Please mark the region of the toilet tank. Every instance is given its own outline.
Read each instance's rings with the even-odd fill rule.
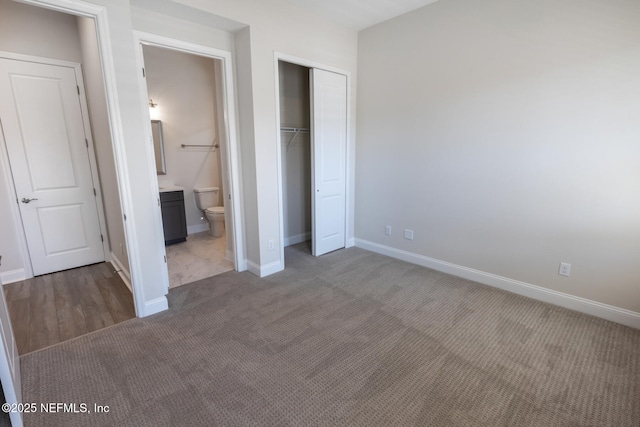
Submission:
[[[218,206],[218,197],[219,187],[202,187],[200,188],[194,188],[194,193],[196,204],[199,210],[204,210],[210,207]]]

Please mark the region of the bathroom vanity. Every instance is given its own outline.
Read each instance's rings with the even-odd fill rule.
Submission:
[[[184,190],[180,187],[172,186],[160,187],[160,200],[164,233],[165,245],[186,241],[187,232],[184,197]]]

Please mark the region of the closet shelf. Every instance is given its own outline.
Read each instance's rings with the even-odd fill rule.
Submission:
[[[281,131],[284,132],[290,133],[294,133],[293,137],[292,137],[288,143],[286,148],[287,152],[299,133],[309,133],[311,129],[307,128],[287,127],[281,127]]]

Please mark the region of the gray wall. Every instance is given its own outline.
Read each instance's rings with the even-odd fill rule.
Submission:
[[[640,3],[626,0],[581,0],[524,2],[500,0],[448,0],[435,3],[411,13],[362,31],[359,35],[359,72],[356,181],[356,238],[637,312],[640,308],[640,152]],[[558,276],[559,261],[573,264],[571,278]],[[414,241],[402,239],[402,228],[414,229]],[[384,236],[385,224],[394,227],[392,236]]]
[[[0,0],[0,50],[10,52],[82,63],[82,57],[75,16],[65,14],[41,8],[34,7],[9,0]]]
[[[94,144],[98,165],[105,215],[112,258],[116,258],[125,270],[125,275],[129,277],[129,264],[124,229],[122,210],[119,197],[118,186],[105,91],[94,20],[89,18],[77,17],[77,24],[82,56],[83,72]]]

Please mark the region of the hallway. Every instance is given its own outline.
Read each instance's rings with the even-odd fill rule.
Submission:
[[[110,263],[100,263],[45,275],[26,280],[5,285],[4,289],[19,354],[22,355],[63,342],[135,317],[135,310],[131,293]]]

